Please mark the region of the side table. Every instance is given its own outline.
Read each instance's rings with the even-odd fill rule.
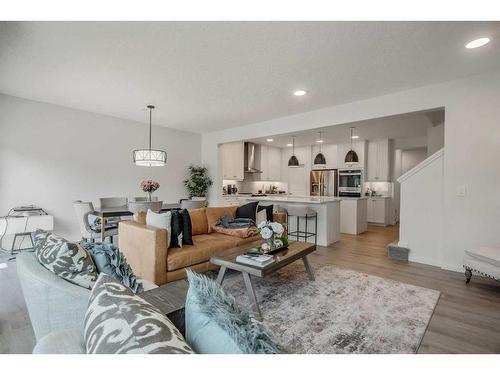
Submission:
[[[177,327],[182,335],[185,335],[185,318],[184,309],[188,288],[188,284],[186,280],[179,280],[177,281],[171,282],[142,293],[139,296],[157,308],[171,320],[173,324]]]

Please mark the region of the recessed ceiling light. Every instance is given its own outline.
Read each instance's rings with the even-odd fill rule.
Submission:
[[[318,139],[317,141],[316,139],[316,143],[323,143],[323,140],[322,139]]]
[[[289,143],[285,146],[290,147],[294,146],[293,145],[292,143]]]
[[[471,41],[468,43],[467,43],[465,47],[468,49],[472,49],[484,46],[490,42],[490,38],[486,37],[482,37]]]
[[[268,142],[272,142],[275,140],[272,138],[267,138],[266,141]]]
[[[358,135],[354,135],[350,138],[355,139],[359,139],[359,136]]]
[[[305,90],[295,90],[293,93],[293,95],[298,96],[303,96],[307,94],[307,91]]]

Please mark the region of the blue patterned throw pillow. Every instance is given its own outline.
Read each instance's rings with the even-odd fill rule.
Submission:
[[[89,303],[84,322],[84,340],[88,354],[189,354],[193,352],[173,323],[155,307],[136,295],[129,289],[110,276],[101,273],[91,293]]]
[[[240,309],[232,296],[226,294],[220,286],[206,276],[187,270],[189,286],[185,307],[186,340],[197,353],[216,354],[273,354],[278,353],[278,349],[273,340],[270,332],[261,324],[251,318],[247,312]]]
[[[91,257],[84,248],[77,244],[69,242],[63,238],[44,231],[38,230],[34,234],[35,255],[40,264],[58,276],[70,282],[88,289],[92,288],[98,276],[96,268]]]
[[[120,252],[118,248],[112,244],[108,243],[93,243],[82,241],[80,243],[82,247],[90,253],[99,273],[104,273],[117,279],[120,283],[129,288],[136,294],[143,292],[143,287],[142,283],[138,281],[136,276],[133,272],[124,255]]]

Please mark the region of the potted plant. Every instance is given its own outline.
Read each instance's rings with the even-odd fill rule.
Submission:
[[[190,165],[189,170],[189,179],[184,180],[184,184],[189,194],[189,198],[191,199],[194,197],[207,197],[208,189],[213,183],[212,179],[209,177],[207,168],[203,166]]]
[[[143,181],[142,181],[140,186],[143,191],[148,193],[148,200],[151,201],[151,194],[155,191],[160,187],[160,184],[158,182],[151,180],[145,180]]]

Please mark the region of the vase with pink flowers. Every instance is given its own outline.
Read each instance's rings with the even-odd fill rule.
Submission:
[[[140,186],[143,191],[147,193],[148,193],[148,200],[151,201],[151,197],[152,193],[156,191],[160,186],[161,185],[157,182],[152,180],[145,180],[143,181],[142,181]]]

